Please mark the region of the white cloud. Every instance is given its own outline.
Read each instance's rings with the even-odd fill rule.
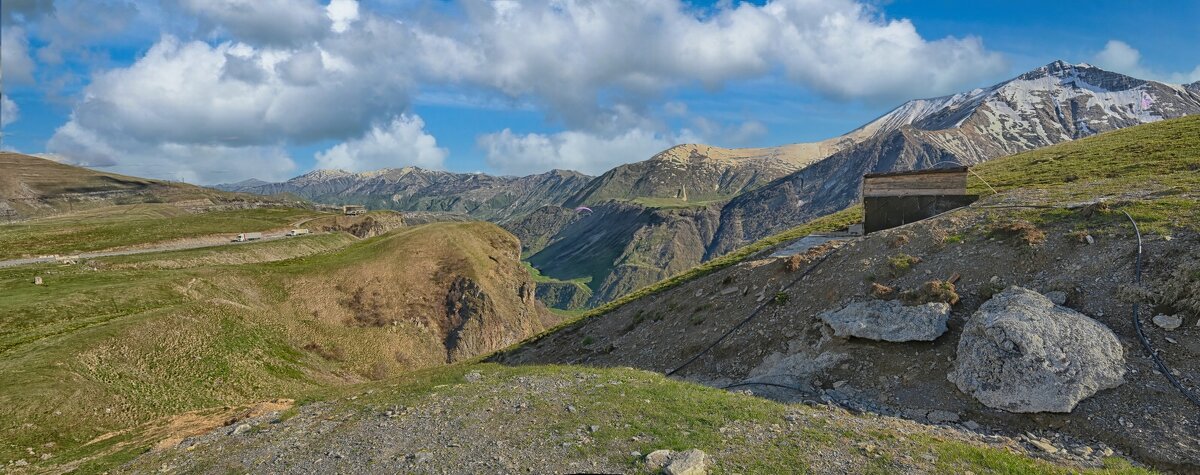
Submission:
[[[279,145],[232,146],[216,144],[189,144],[165,142],[143,142],[123,136],[97,133],[71,121],[59,128],[47,145],[48,150],[64,162],[82,166],[105,167],[119,173],[205,184],[235,181],[251,176],[267,180],[283,180],[295,174],[296,165]]]
[[[0,93],[0,129],[16,121],[19,117],[19,109],[17,105],[14,101],[10,100],[8,96]]]
[[[47,151],[90,163],[107,163],[124,172],[174,179],[178,173],[185,179],[207,182],[254,177],[276,180],[295,168],[284,152],[283,145],[357,136],[379,118],[399,114],[407,107],[407,82],[402,75],[394,73],[384,82],[372,68],[390,69],[390,61],[361,58],[362,70],[349,63],[335,48],[357,55],[362,52],[331,43],[329,50],[310,48],[297,51],[254,48],[246,44],[185,42],[166,35],[131,66],[94,75],[66,124],[58,129],[47,145]]]
[[[30,83],[34,81],[32,75],[35,66],[29,55],[28,44],[24,29],[20,27],[15,26],[4,28],[0,34],[0,80],[12,83]]]
[[[441,169],[448,153],[446,149],[438,147],[435,138],[424,131],[424,122],[420,117],[413,115],[403,115],[392,118],[388,124],[373,126],[361,137],[334,146],[316,155],[317,167],[358,171],[363,171],[411,165],[429,169]]]
[[[322,6],[313,0],[177,0],[184,9],[200,18],[206,28],[222,28],[235,38],[255,45],[294,46],[314,41],[330,30],[331,19]]]
[[[1005,70],[1004,61],[973,38],[924,39],[906,20],[890,20],[853,0],[776,0],[763,5],[730,2],[702,10],[679,0],[553,0],[501,1],[463,0],[460,16],[427,9],[409,19],[377,16],[352,0],[334,0],[325,5],[314,0],[173,0],[169,3],[199,19],[210,40],[235,39],[215,44],[164,36],[133,64],[94,75],[69,119],[47,146],[50,151],[82,153],[81,146],[93,143],[117,166],[133,163],[167,165],[130,157],[169,149],[206,151],[219,158],[245,152],[246,160],[273,164],[266,173],[287,167],[274,153],[283,146],[333,139],[347,142],[321,153],[325,159],[369,168],[384,158],[369,151],[385,149],[386,137],[421,145],[409,163],[441,163],[445,156],[415,116],[404,116],[417,84],[435,85],[439,90],[506,100],[508,104],[532,104],[568,132],[517,135],[508,130],[479,138],[491,164],[508,173],[536,172],[553,165],[597,173],[614,164],[643,159],[675,143],[687,131],[669,132],[659,116],[687,118],[684,104],[657,104],[673,88],[696,85],[717,89],[727,82],[782,75],[829,97],[891,100],[939,94],[974,85]],[[765,135],[765,126],[753,121],[735,125],[705,124],[701,134],[731,145]],[[214,166],[201,174],[214,176],[221,167]]]
[[[1116,72],[1143,79],[1155,80],[1170,83],[1189,83],[1200,80],[1200,65],[1197,65],[1191,72],[1162,72],[1149,69],[1141,63],[1141,55],[1139,51],[1123,41],[1117,40],[1109,40],[1103,49],[1094,56],[1093,61],[1097,66]]]
[[[332,31],[339,33],[346,31],[352,23],[358,19],[359,15],[359,8],[357,0],[332,0],[326,8],[326,12],[332,23]]]
[[[505,174],[524,175],[543,172],[551,168],[575,170],[590,174],[600,174],[617,165],[646,159],[658,152],[682,142],[698,142],[690,131],[684,130],[678,135],[664,134],[637,128],[619,134],[607,136],[577,131],[567,131],[550,134],[517,134],[508,129],[478,137],[478,145],[485,150],[487,164]]]
[[[729,81],[764,76],[782,68],[793,81],[834,97],[895,100],[946,93],[990,79],[1007,69],[999,54],[987,51],[977,38],[946,38],[930,42],[919,35],[910,21],[884,19],[871,9],[849,0],[779,0],[760,6],[747,3],[721,6],[705,15],[677,0],[589,2],[531,1],[516,2],[467,2],[467,24],[460,29],[420,29],[417,34],[425,70],[434,76],[488,86],[511,96],[533,96],[542,100],[571,127],[590,127],[593,119],[609,114],[602,98],[635,107],[671,87],[692,82],[715,88]]]

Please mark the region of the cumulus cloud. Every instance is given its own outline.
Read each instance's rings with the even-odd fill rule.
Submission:
[[[578,131],[567,131],[550,134],[517,134],[508,129],[478,137],[478,145],[485,151],[487,163],[502,173],[520,175],[539,173],[553,168],[575,170],[590,174],[600,174],[617,165],[647,159],[656,153],[679,143],[699,141],[687,129],[678,134],[666,134],[638,128],[634,128],[619,134],[607,136]]]
[[[345,32],[354,21],[359,18],[358,3],[356,0],[332,0],[326,8],[327,14],[332,23],[332,31],[339,33]]]
[[[206,168],[188,171],[207,178],[236,167],[221,165],[221,159],[241,153],[272,166],[261,178],[291,165],[276,155],[281,146],[333,139],[345,142],[319,154],[319,164],[344,163],[347,169],[394,163],[383,158],[389,146],[409,151],[399,162],[441,166],[446,155],[416,116],[406,115],[412,93],[422,84],[538,107],[550,122],[569,130],[552,134],[519,134],[507,129],[478,139],[492,165],[504,173],[537,172],[553,166],[597,172],[615,164],[644,159],[691,132],[667,130],[662,115],[687,121],[687,106],[657,104],[672,88],[697,85],[717,89],[729,82],[779,75],[827,96],[847,99],[894,100],[945,93],[989,80],[1006,69],[1003,59],[975,38],[925,39],[908,20],[893,20],[853,0],[775,0],[762,5],[726,2],[702,10],[679,0],[496,0],[463,0],[456,12],[444,16],[436,8],[410,18],[383,17],[350,0],[171,0],[171,4],[199,20],[209,42],[181,40],[166,34],[133,64],[94,75],[68,121],[48,144],[50,151],[81,153],[84,144],[98,143],[96,152],[120,167],[127,163],[160,164],[134,155],[179,150],[204,150],[214,157]],[[716,124],[698,120],[690,125],[728,145],[752,141],[766,133],[762,123]]]
[[[1144,66],[1141,62],[1141,55],[1139,51],[1125,42],[1118,40],[1109,40],[1103,49],[1094,56],[1093,61],[1096,65],[1106,69],[1139,78],[1155,80],[1171,83],[1188,83],[1200,80],[1200,65],[1197,65],[1191,72],[1166,72],[1154,71]]]
[[[886,19],[870,8],[849,0],[777,0],[760,6],[749,3],[718,7],[707,15],[677,0],[627,1],[602,2],[523,1],[467,2],[467,25],[461,30],[418,31],[428,72],[486,85],[513,96],[532,96],[542,99],[571,126],[584,127],[596,116],[607,114],[597,97],[615,95],[617,103],[636,104],[673,86],[695,82],[715,88],[728,81],[761,76],[782,68],[793,81],[833,97],[894,100],[945,93],[986,80],[1007,70],[1002,56],[986,50],[978,38],[946,38],[930,41],[919,35],[911,21]]]
[[[71,121],[59,128],[47,145],[48,150],[62,162],[81,166],[110,168],[114,172],[195,183],[208,184],[241,180],[247,177],[258,177],[268,180],[283,180],[295,174],[296,165],[280,145],[234,146],[215,144],[192,144],[168,142],[142,142],[126,136],[100,134]]]
[[[435,138],[424,131],[424,122],[420,117],[413,115],[402,115],[393,118],[388,124],[372,126],[363,136],[336,145],[316,155],[317,167],[358,171],[363,171],[411,165],[429,169],[441,169],[448,153],[446,149],[438,147]]]
[[[170,157],[178,158],[178,172],[205,182],[238,177],[240,171],[262,178],[277,178],[295,168],[283,153],[282,144],[346,138],[360,134],[377,118],[398,114],[406,108],[406,81],[399,78],[379,82],[370,67],[388,68],[387,61],[363,61],[363,70],[339,55],[336,44],[324,49],[285,50],[261,49],[239,43],[208,44],[200,41],[185,42],[166,35],[130,67],[114,69],[94,76],[65,126],[59,128],[47,145],[48,151],[69,157],[88,156],[86,162],[111,162],[120,169],[133,172],[133,165],[148,167],[139,174],[174,179]],[[193,158],[185,158],[188,150],[196,152]]]
[[[19,117],[19,109],[17,105],[14,101],[10,100],[8,96],[0,93],[0,129],[16,121]]]
[[[9,83],[32,83],[33,79],[34,64],[29,54],[28,41],[24,29],[20,27],[14,26],[3,29],[0,33],[0,80]]]
[[[323,7],[313,0],[177,0],[180,6],[202,20],[202,27],[213,30],[222,29],[235,38],[256,45],[291,46],[309,43],[319,38],[330,29],[332,21]]]

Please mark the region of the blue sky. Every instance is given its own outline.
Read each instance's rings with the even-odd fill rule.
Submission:
[[[321,166],[358,170],[411,165],[455,171],[524,174],[564,167],[597,174],[615,165],[644,159],[673,143],[698,141],[733,148],[820,140],[845,133],[906,100],[986,86],[1057,59],[1094,64],[1145,79],[1179,82],[1200,81],[1200,2],[1050,2],[779,0],[773,2],[589,1],[550,0],[506,1],[310,0],[4,0],[1,66],[4,147],[128,174],[211,183],[255,177],[277,181]]]

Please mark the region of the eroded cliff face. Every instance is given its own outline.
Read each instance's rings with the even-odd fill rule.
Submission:
[[[465,223],[440,223],[400,228],[364,242],[353,251],[356,261],[326,268],[317,277],[301,279],[289,285],[289,293],[300,314],[308,316],[322,324],[356,329],[361,347],[354,351],[378,353],[381,366],[407,370],[453,363],[498,350],[543,330],[557,321],[536,298],[533,279],[520,263],[520,246],[515,237],[491,223]]]
[[[498,350],[517,342],[543,328],[536,312],[528,311],[539,306],[535,298],[534,284],[530,281],[520,281],[510,283],[504,287],[516,286],[515,294],[519,304],[516,315],[506,315],[496,304],[492,297],[473,279],[460,275],[453,279],[446,294],[446,317],[438,323],[444,337],[447,363],[453,363]]]
[[[310,229],[322,232],[330,232],[343,231],[360,238],[368,238],[377,236],[406,225],[405,219],[401,214],[393,212],[373,212],[369,214],[354,216],[334,216],[319,218],[306,224]]]

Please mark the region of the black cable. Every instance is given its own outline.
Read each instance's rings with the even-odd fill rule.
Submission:
[[[763,311],[762,310],[774,302],[768,301],[760,306],[747,317],[726,332],[707,347],[679,366],[672,370],[665,373],[666,376],[671,376],[689,365],[697,359],[711,350],[718,344],[735,331],[750,321]],[[819,259],[799,276],[780,291],[791,289],[790,288],[804,278],[836,251],[836,248],[827,253]]]
[[[1139,317],[1140,303],[1134,302],[1132,306],[1132,316],[1135,329],[1144,350],[1148,352],[1159,372],[1163,374],[1173,386],[1195,405],[1200,406],[1200,398],[1185,387],[1172,373],[1156,352],[1144,331]],[[1142,281],[1143,244],[1140,230],[1136,222],[1127,211],[1122,210],[1132,224],[1136,234],[1138,246],[1135,264],[1135,283],[1140,285]]]

